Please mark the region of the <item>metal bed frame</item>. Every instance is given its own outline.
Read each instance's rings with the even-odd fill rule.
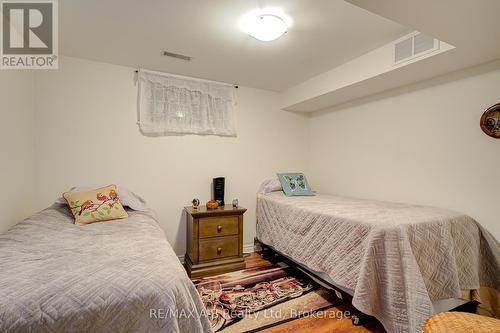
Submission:
[[[334,291],[337,297],[348,302],[352,305],[352,295],[342,288],[327,281],[304,265],[297,262],[291,258],[283,254],[274,248],[262,242],[256,237],[254,239],[254,243],[260,246],[262,258],[272,262],[272,263],[283,262],[293,269],[297,270],[299,273],[307,276],[317,283],[327,289]],[[353,305],[354,313],[350,315],[353,326],[358,326],[362,325],[370,319],[377,319],[372,316],[366,314],[358,310]],[[449,310],[450,311],[458,311],[475,313],[479,303],[476,301],[464,301],[462,304]]]

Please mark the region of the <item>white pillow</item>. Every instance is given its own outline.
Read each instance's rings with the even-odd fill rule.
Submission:
[[[138,195],[131,191],[123,187],[118,186],[117,189],[120,201],[123,206],[127,206],[132,209],[138,211],[149,211],[145,200]],[[83,192],[90,191],[99,187],[74,187],[69,190],[71,192]],[[54,202],[61,204],[67,204],[66,200],[62,197],[60,197]]]
[[[277,177],[275,178],[270,178],[263,181],[260,186],[257,192],[257,193],[262,194],[266,194],[277,191],[282,191],[282,187],[280,182],[278,178]]]

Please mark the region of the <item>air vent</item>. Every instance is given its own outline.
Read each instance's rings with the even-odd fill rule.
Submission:
[[[414,49],[414,54],[416,55],[424,52],[429,51],[434,49],[434,43],[435,39],[420,33],[416,35],[415,35],[413,39]]]
[[[191,61],[192,59],[193,58],[185,55],[170,52],[166,51],[162,51],[162,55],[165,56],[170,57],[187,61]]]
[[[405,59],[409,58],[413,56],[413,38],[409,38],[407,39],[402,41],[396,44],[395,45],[395,62],[399,62]]]
[[[439,50],[439,40],[433,38],[429,36],[423,34],[419,32],[414,32],[398,40],[394,44],[394,63],[396,64],[413,59],[425,54]]]

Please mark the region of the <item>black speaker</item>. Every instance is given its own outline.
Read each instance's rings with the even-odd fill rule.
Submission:
[[[225,182],[225,178],[223,177],[213,178],[213,186],[214,200],[218,202],[219,206],[223,206],[225,205],[224,200]]]

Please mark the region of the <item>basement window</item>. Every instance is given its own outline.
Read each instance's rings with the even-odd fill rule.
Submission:
[[[234,89],[232,85],[210,81],[181,77],[164,73],[153,72],[141,70],[138,75],[139,87],[139,126],[142,133],[155,136],[162,135],[180,135],[185,134],[231,136],[236,136],[234,120]]]

